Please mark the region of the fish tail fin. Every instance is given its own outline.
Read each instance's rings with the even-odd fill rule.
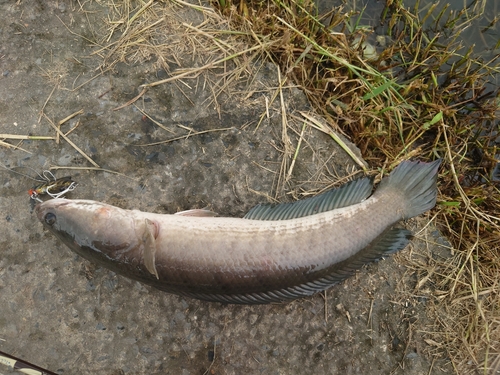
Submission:
[[[437,191],[436,183],[437,179],[438,169],[441,163],[441,158],[430,163],[407,161],[400,163],[389,176],[383,179],[380,184],[374,195],[375,196],[387,193],[388,190],[394,191],[395,190],[402,194],[402,202],[404,202],[404,209],[402,215],[403,220],[417,216],[434,207],[436,203]]]

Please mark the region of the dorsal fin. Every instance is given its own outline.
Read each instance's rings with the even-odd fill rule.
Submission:
[[[359,203],[368,197],[371,193],[373,185],[373,180],[368,177],[364,177],[350,182],[338,188],[326,192],[314,197],[290,203],[276,204],[263,204],[253,207],[244,217],[244,219],[261,220],[288,220],[308,216]]]

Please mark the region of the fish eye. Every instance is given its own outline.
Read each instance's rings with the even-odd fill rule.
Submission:
[[[52,226],[56,221],[56,215],[52,213],[47,213],[44,218],[45,222],[47,225]]]

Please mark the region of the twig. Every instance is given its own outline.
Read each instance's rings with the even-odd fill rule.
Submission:
[[[69,28],[56,13],[56,16],[67,30],[71,34],[81,38],[86,41],[93,45],[95,45],[99,46],[99,44],[92,40],[87,38],[80,34],[76,33]]]
[[[187,2],[180,0],[174,0],[175,3],[178,3],[192,8],[201,11],[205,11],[210,13],[214,13],[214,11],[212,8],[204,7],[199,5],[191,4]]]
[[[282,173],[280,173],[278,180],[278,185],[276,191],[277,194],[281,185],[286,183],[289,175],[284,177],[286,178],[281,182],[282,175],[285,175],[286,168],[290,152],[290,148],[291,142],[287,132],[288,125],[288,121],[286,107],[284,100],[283,93],[283,86],[286,82],[287,78],[282,81],[280,70],[279,67],[277,70],[278,76],[279,92],[280,100],[281,116],[282,130],[283,154],[281,169],[282,169]]]
[[[324,301],[324,317],[326,324],[328,321],[328,307],[327,294],[328,290],[324,290],[322,294]]]
[[[214,337],[214,345],[213,354],[213,358],[210,365],[204,373],[203,375],[204,375],[208,374],[215,361],[216,355],[216,337]]]
[[[151,121],[159,127],[165,130],[170,133],[173,133],[173,131],[172,131],[164,126],[164,125],[155,120],[149,115],[144,111],[135,105],[133,106]]]
[[[61,125],[63,124],[72,118],[78,115],[83,114],[83,109],[77,111],[63,119],[58,122],[58,129],[60,130]],[[59,133],[57,133],[56,139],[56,143],[59,144]]]
[[[311,122],[307,123],[316,129],[321,131],[328,135],[337,142],[342,149],[365,171],[368,171],[365,165],[353,152],[337,134],[333,130],[326,127],[326,126],[306,112],[300,112],[301,115]]]
[[[59,170],[63,169],[68,170],[87,170],[100,171],[115,174],[136,181],[140,179],[131,177],[119,172],[103,168],[97,167],[78,167],[58,166],[52,166],[48,169],[51,170]]]
[[[0,138],[4,139],[8,139],[27,140],[52,140],[56,139],[55,137],[51,136],[38,136],[22,135],[4,134],[0,134]]]
[[[223,50],[222,46],[219,44],[221,44],[225,47],[231,50],[235,50],[235,47],[230,45],[230,44],[223,41],[218,38],[200,29],[189,24],[183,22],[182,25],[183,26],[194,31],[199,34],[209,39],[214,43],[222,50]]]
[[[367,326],[370,326],[370,329],[372,326],[372,322],[373,324],[372,317],[374,303],[374,299],[373,297],[369,298],[371,299],[370,308],[368,317],[367,322]]]
[[[303,124],[303,125],[299,139],[293,158],[291,163],[290,166],[286,179],[287,181],[290,177],[293,171],[295,163],[298,157],[299,152],[303,138],[305,130],[306,124],[305,120]]]
[[[8,148],[18,149],[30,154],[32,154],[32,153],[18,146],[15,146],[10,144],[6,142],[4,142],[0,140],[0,145],[1,145]]]
[[[143,90],[135,97],[124,104],[120,106],[113,109],[113,111],[117,111],[118,110],[126,107],[132,104],[143,96],[147,90],[147,88],[143,88]]]
[[[192,133],[166,140],[147,144],[145,144],[135,145],[141,147],[150,146],[168,143],[171,142],[182,139],[186,139],[190,137],[191,136],[198,135],[211,132],[221,131],[225,131],[233,129],[232,127],[227,127],[229,128],[225,128],[211,129],[209,130]]]
[[[57,128],[50,118],[44,114],[42,115],[47,119],[49,123],[60,136],[65,140],[83,156],[93,165],[98,168],[100,168],[101,167],[88,156],[77,146],[63,133]]]
[[[51,92],[44,103],[41,109],[39,114],[38,123],[40,123],[41,119],[42,118],[44,114],[44,110],[47,104],[57,87],[59,86],[60,80],[58,80],[56,84],[54,86]]]

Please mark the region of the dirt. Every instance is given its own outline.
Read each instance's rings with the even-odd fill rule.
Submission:
[[[305,193],[329,188],[358,167],[329,136],[302,124],[300,112],[311,110],[303,93],[288,83],[282,91],[284,97],[272,100],[281,79],[274,64],[260,60],[256,69],[225,87],[217,97],[209,87],[232,65],[207,71],[196,77],[152,87],[133,104],[114,110],[140,94],[140,85],[169,77],[176,69],[200,66],[200,61],[187,55],[180,66],[170,62],[171,71],[159,69],[154,58],[141,63],[120,62],[106,71],[99,48],[88,41],[105,37],[102,26],[113,10],[105,2],[1,1],[0,6],[0,118],[3,134],[56,136],[51,125],[79,111],[83,111],[60,126],[64,133],[74,128],[68,138],[106,172],[89,170],[54,170],[58,177],[71,174],[79,185],[67,198],[92,199],[123,207],[163,213],[206,207],[225,216],[241,216],[257,203],[302,199]],[[430,349],[424,339],[426,304],[411,293],[420,278],[400,264],[405,257],[447,253],[445,249],[418,239],[440,235],[427,229],[401,254],[365,268],[355,276],[319,295],[286,304],[258,306],[238,306],[204,302],[164,293],[102,269],[78,257],[45,230],[30,211],[30,201],[27,192],[36,182],[3,169],[0,174],[0,252],[0,350],[61,374],[286,374],[297,373],[334,374],[440,374],[452,371],[446,359],[434,361],[425,354]],[[93,167],[88,160],[65,140],[4,140],[17,148],[0,147],[0,162],[6,167],[31,176],[52,166],[71,167]],[[190,7],[172,7],[172,20],[197,25],[205,19],[202,13]],[[296,163],[291,161],[302,137]],[[283,107],[289,123],[283,128]]]

